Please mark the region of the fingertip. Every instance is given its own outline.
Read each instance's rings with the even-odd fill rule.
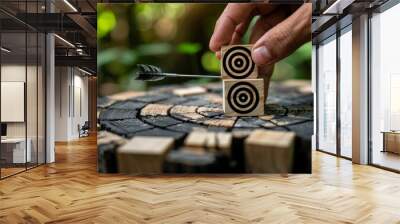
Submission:
[[[210,39],[209,45],[209,49],[214,52],[218,51],[219,50],[216,44],[214,38],[214,34]]]
[[[266,46],[261,46],[254,48],[252,51],[252,58],[255,64],[259,65],[266,65],[271,64],[273,63],[273,59],[270,52],[267,48]]]
[[[221,52],[219,51],[218,50],[215,54],[219,61],[220,59],[221,61]]]

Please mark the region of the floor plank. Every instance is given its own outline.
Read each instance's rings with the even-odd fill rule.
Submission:
[[[196,176],[146,176],[137,177],[107,174],[99,175],[96,170],[96,138],[93,136],[73,142],[56,144],[56,163],[43,166],[0,181],[0,223],[159,223],[400,223],[400,179],[400,175],[369,166],[353,165],[350,161],[338,158],[319,152],[313,152],[313,175],[290,175],[286,178],[278,175],[238,175]]]

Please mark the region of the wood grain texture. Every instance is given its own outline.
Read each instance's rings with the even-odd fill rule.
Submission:
[[[224,113],[228,116],[259,116],[264,115],[264,104],[265,100],[264,91],[264,79],[247,79],[245,80],[223,80],[223,94],[224,98],[223,107]]]
[[[99,98],[99,129],[116,134],[127,140],[136,136],[147,136],[154,137],[161,136],[174,138],[176,145],[168,154],[162,170],[167,173],[193,173],[197,172],[208,173],[245,173],[244,146],[244,140],[252,130],[257,129],[280,131],[291,131],[296,132],[295,154],[297,159],[292,161],[293,173],[311,173],[311,138],[313,122],[312,105],[313,97],[311,92],[305,94],[301,89],[310,84],[306,82],[297,82],[286,84],[286,82],[271,83],[270,94],[268,101],[264,106],[265,112],[262,116],[226,116],[223,111],[222,101],[223,97],[222,82],[201,85],[207,92],[198,95],[178,96],[172,93],[178,87],[174,85],[168,85],[151,89],[142,95],[108,103],[109,97]],[[191,153],[184,144],[185,139],[192,131],[203,131],[219,133],[232,133],[232,139],[231,148],[222,154],[217,150],[205,150],[203,154]],[[115,153],[117,148],[125,143],[120,144],[115,141],[99,146],[99,171],[104,172],[118,172],[117,161]],[[189,89],[194,85],[179,85],[178,88]]]
[[[258,77],[258,69],[252,59],[251,54],[252,45],[230,45],[228,46],[223,46],[221,49],[221,75],[222,79],[253,79]]]
[[[219,151],[223,152],[227,155],[231,154],[232,135],[231,133],[219,132],[196,131],[192,131],[186,138],[184,142],[184,146],[185,146],[196,149],[208,150]]]
[[[168,137],[138,137],[133,138],[117,150],[118,158],[119,171],[122,173],[135,174],[157,174],[162,172],[162,168],[165,157],[169,150],[173,149],[174,143],[174,138]]]
[[[77,141],[56,145],[56,163],[45,165],[0,181],[0,223],[132,223],[286,223],[400,223],[400,201],[395,199],[400,198],[400,175],[368,166],[353,164],[349,161],[318,152],[313,151],[313,175],[290,175],[286,178],[276,175],[158,176],[145,177],[110,174],[98,174],[96,166],[96,140],[94,136]]]
[[[291,170],[291,166],[293,157],[294,145],[295,137],[295,133],[291,132],[276,131],[260,130],[254,130],[245,141],[245,148],[246,168],[249,172],[256,173],[287,173]]]
[[[205,93],[208,91],[204,88],[199,86],[195,86],[193,87],[181,88],[175,89],[173,90],[173,94],[180,96],[187,96],[201,94]]]
[[[147,104],[141,111],[141,116],[160,116],[158,115],[164,116],[168,115],[168,111],[172,106],[173,105],[157,104]]]

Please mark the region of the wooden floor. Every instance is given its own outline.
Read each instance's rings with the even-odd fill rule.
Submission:
[[[373,152],[373,162],[378,165],[390,168],[396,170],[400,170],[400,155],[398,154],[393,153],[389,152],[385,152],[377,151],[377,150]]]
[[[57,145],[57,163],[40,167],[0,181],[0,223],[173,223],[400,223],[400,175],[368,166],[353,165],[348,161],[318,152],[313,153],[313,175],[291,175],[287,178],[274,175],[243,176],[160,177],[132,177],[113,175],[99,175],[96,171],[96,146],[94,136],[80,141]]]

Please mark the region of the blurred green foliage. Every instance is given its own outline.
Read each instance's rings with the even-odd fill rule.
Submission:
[[[152,64],[160,67],[167,72],[190,74],[218,74],[220,70],[220,63],[213,52],[208,49],[208,44],[214,28],[215,23],[226,4],[155,3],[103,4],[97,4],[98,53],[97,60],[99,72],[98,80],[99,88],[99,95],[105,95],[128,90],[145,90],[151,85],[158,85],[187,82],[194,83],[205,83],[211,81],[207,79],[196,79],[178,78],[168,79],[158,82],[143,82],[135,80],[136,64]],[[307,43],[287,58],[276,64],[273,77],[274,80],[295,79],[311,79],[311,43]],[[248,42],[250,32],[246,32],[243,39],[244,43]],[[254,25],[255,17],[250,26]]]

